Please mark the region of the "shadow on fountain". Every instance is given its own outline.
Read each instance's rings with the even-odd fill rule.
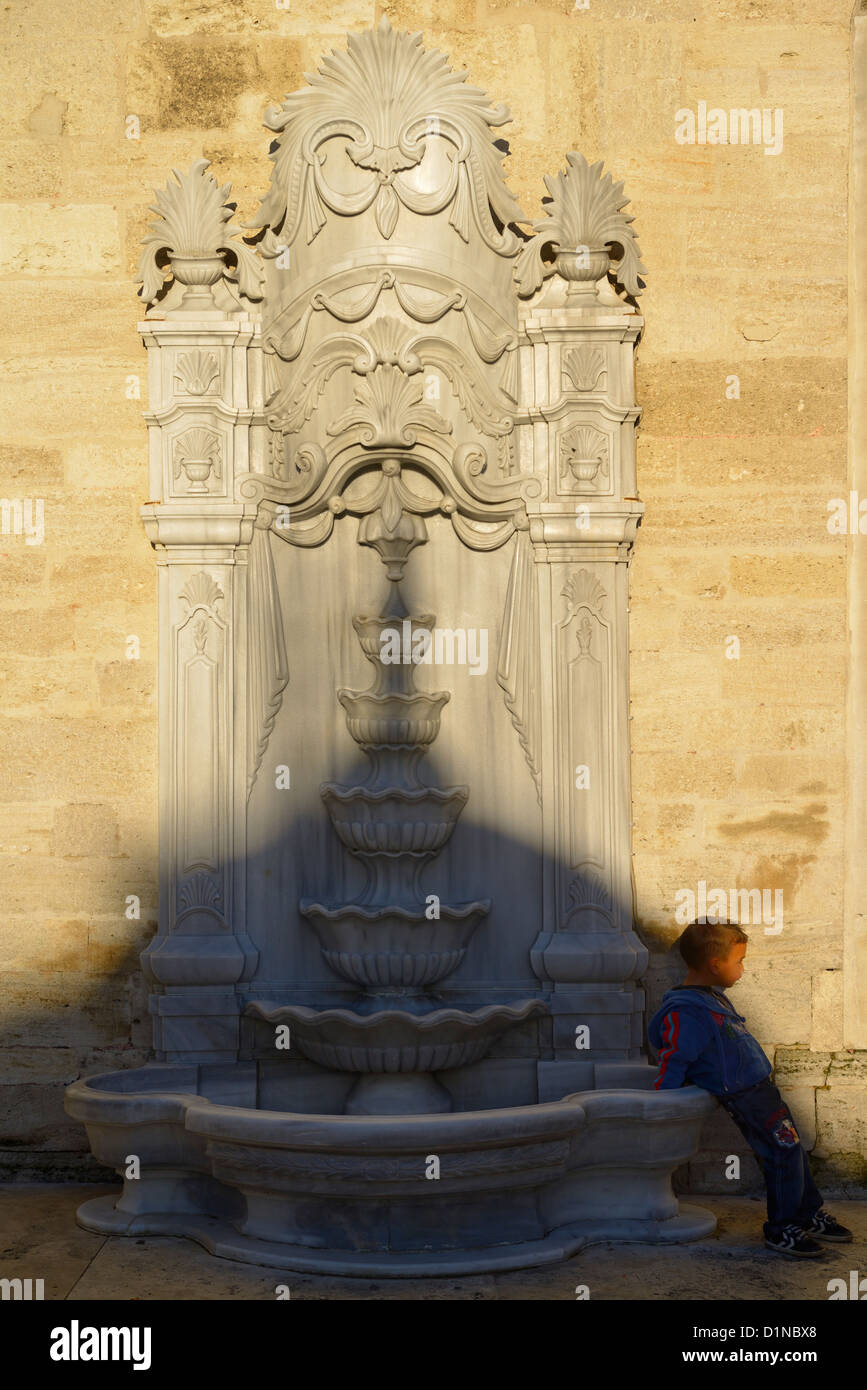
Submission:
[[[383,607],[355,615],[353,642],[326,602],[339,577],[321,571],[341,558],[337,544],[320,560],[319,591],[285,575],[280,589],[297,597],[286,618],[290,653],[311,629],[328,634],[327,660],[299,661],[248,803],[247,856],[224,877],[246,906],[245,923],[233,922],[199,866],[179,888],[175,929],[146,954],[148,968],[163,987],[153,1001],[158,1061],[143,1068],[76,1083],[67,1093],[68,1112],[86,1124],[95,1155],[121,1172],[130,1153],[141,1156],[140,1177],[125,1180],[123,1195],[86,1203],[79,1220],[93,1231],[189,1235],[217,1254],[294,1269],[384,1275],[468,1272],[549,1263],[600,1239],[685,1240],[713,1229],[708,1213],[677,1205],[670,1174],[693,1153],[712,1100],[693,1088],[657,1094],[642,1054],[644,947],[632,929],[631,904],[611,895],[598,846],[572,842],[568,864],[546,853],[537,791],[493,672],[448,671],[453,695],[420,688],[406,646],[436,621],[392,583]],[[382,623],[400,627],[396,662],[382,660]],[[420,592],[435,591],[431,573],[419,577]],[[446,710],[449,733],[433,749]],[[472,590],[480,622],[492,620]]]
[[[271,920],[251,914],[247,927],[260,953],[260,970],[236,990],[242,1009],[237,1060],[176,1055],[138,1069],[78,1082],[67,1093],[68,1112],[86,1125],[97,1160],[123,1173],[129,1153],[140,1155],[141,1177],[124,1183],[124,1193],[85,1202],[79,1220],[101,1233],[189,1235],[217,1255],[293,1269],[369,1276],[466,1273],[544,1264],[567,1257],[594,1240],[686,1240],[709,1233],[714,1219],[696,1208],[678,1206],[670,1176],[696,1149],[701,1123],[713,1102],[693,1088],[656,1094],[634,1025],[643,1015],[636,981],[595,985],[585,1004],[601,1010],[580,1052],[574,1042],[575,989],[536,976],[530,957],[541,919],[501,899],[501,911],[520,927],[509,973],[495,971],[496,892],[490,915],[470,940],[459,966],[428,993],[434,1007],[468,1013],[520,999],[536,1002],[540,1010],[499,1035],[478,1061],[428,1073],[449,1098],[441,1113],[346,1114],[346,1103],[360,1073],[318,1064],[291,1045],[281,1049],[273,1009],[355,1010],[366,993],[331,971],[297,903],[305,893],[332,887],[339,898],[353,891],[336,851],[334,881],[311,871],[310,849],[321,842],[322,799],[313,796],[252,852],[245,866],[252,903],[282,903],[284,910]],[[521,842],[469,817],[468,842],[520,878],[538,903],[545,874],[555,869],[533,842]],[[436,859],[435,880],[448,899],[458,874],[469,893],[482,892],[486,878],[450,861],[448,847]],[[257,885],[273,885],[275,857],[285,865],[274,895],[260,900]],[[286,843],[296,850],[298,875],[287,893]],[[624,1032],[623,988],[637,1006]],[[441,781],[435,761],[427,760],[432,785]],[[636,974],[646,960],[637,942]]]

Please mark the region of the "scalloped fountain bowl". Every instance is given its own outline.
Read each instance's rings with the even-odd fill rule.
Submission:
[[[536,998],[517,1005],[489,1005],[473,1012],[450,1008],[432,1008],[421,998],[416,998],[414,1011],[386,1007],[382,998],[369,999],[370,1011],[365,1013],[339,1008],[316,1010],[301,1006],[270,1007],[261,1001],[251,1004],[248,1011],[268,1022],[288,1024],[300,1054],[324,1068],[358,1074],[358,1080],[346,1100],[346,1114],[432,1114],[452,1111],[452,1097],[431,1073],[468,1066],[481,1060],[500,1036],[513,1027],[548,1011],[548,1005]]]
[[[302,1272],[373,1277],[468,1274],[544,1265],[570,1257],[589,1244],[604,1241],[677,1242],[698,1239],[715,1229],[712,1214],[679,1202],[671,1190],[671,1172],[695,1152],[702,1121],[715,1103],[706,1093],[691,1087],[662,1093],[651,1090],[654,1068],[644,1064],[587,1064],[588,1089],[549,1103],[535,1103],[528,1085],[525,1105],[437,1114],[386,1116],[310,1113],[326,1096],[320,1081],[302,1075],[281,1098],[287,1109],[256,1109],[261,1082],[254,1062],[227,1067],[158,1065],[81,1080],[67,1090],[66,1111],[85,1125],[96,1159],[123,1175],[130,1153],[141,1157],[141,1178],[124,1180],[123,1194],[91,1198],[78,1211],[84,1228],[109,1234],[187,1236],[218,1256]]]
[[[440,918],[429,921],[421,911],[397,907],[355,904],[333,907],[303,899],[299,910],[313,923],[325,959],[333,971],[346,980],[364,986],[414,987],[432,984],[449,976],[463,960],[467,944],[481,918],[490,910],[490,900],[440,907]]]

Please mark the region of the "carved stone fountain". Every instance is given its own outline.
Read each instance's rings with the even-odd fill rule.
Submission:
[[[293,1269],[384,1275],[491,1270],[557,1261],[596,1239],[689,1240],[713,1230],[713,1217],[674,1198],[670,1173],[693,1153],[711,1100],[693,1088],[656,1094],[642,1049],[644,949],[632,928],[628,713],[627,566],[643,506],[635,496],[633,360],[643,268],[620,184],[574,152],[547,186],[551,202],[533,231],[505,184],[495,129],[508,118],[436,52],[384,23],[325,58],[306,88],[266,113],[275,171],[250,236],[234,225],[228,198],[199,159],[158,194],[140,273],[150,367],[150,499],[141,514],[158,558],[160,605],[160,931],[142,959],[154,987],[155,1060],[143,1068],[79,1081],[67,1091],[67,1110],[86,1124],[95,1155],[125,1176],[123,1195],[85,1202],[78,1219],[90,1230],[191,1236],[217,1254]],[[497,665],[470,661],[492,635]],[[423,668],[435,665],[440,690],[424,689]],[[355,674],[373,666],[374,684],[354,689]]]

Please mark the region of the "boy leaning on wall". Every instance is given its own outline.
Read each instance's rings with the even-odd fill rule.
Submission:
[[[790,1111],[771,1078],[773,1066],[724,993],[742,977],[748,937],[738,925],[713,922],[694,922],[685,929],[677,943],[688,970],[682,985],[667,992],[648,1029],[649,1040],[658,1053],[658,1070],[654,1085],[659,1090],[694,1084],[714,1094],[744,1134],[762,1169],[767,1189],[767,1221],[763,1227],[766,1247],[791,1257],[814,1257],[823,1254],[821,1242],[851,1242],[853,1234],[825,1211]]]

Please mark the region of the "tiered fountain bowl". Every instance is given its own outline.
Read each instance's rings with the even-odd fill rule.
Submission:
[[[468,787],[437,788],[421,782],[417,766],[437,736],[448,692],[425,693],[414,690],[413,659],[418,634],[432,632],[434,616],[409,617],[401,599],[398,580],[392,578],[386,612],[375,617],[357,616],[352,621],[363,651],[377,673],[372,688],[362,691],[339,690],[350,734],[370,759],[370,774],[361,785],[324,784],[320,792],[340,843],[365,865],[368,885],[354,902],[331,904],[302,899],[299,910],[312,923],[330,969],[363,991],[354,1007],[319,1010],[293,1005],[276,1007],[259,1000],[247,1010],[273,1024],[289,1024],[292,1043],[306,1058],[328,1069],[359,1074],[346,1103],[346,1114],[412,1114],[449,1112],[452,1099],[433,1074],[480,1061],[501,1034],[548,1009],[538,997],[509,1005],[491,1004],[473,1011],[444,1008],[427,991],[459,968],[473,932],[490,910],[490,899],[448,905],[422,890],[421,873],[448,842],[469,796]],[[399,633],[397,645],[392,642],[386,659],[388,634]]]

